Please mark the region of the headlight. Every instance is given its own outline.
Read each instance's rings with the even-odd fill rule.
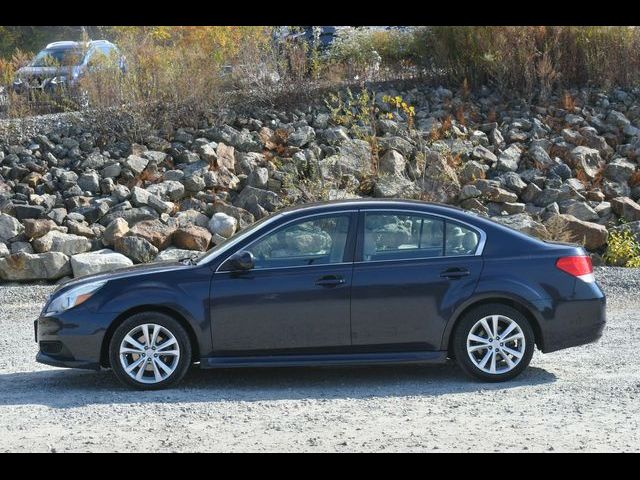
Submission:
[[[48,306],[45,313],[60,313],[76,306],[86,301],[99,289],[107,283],[106,281],[100,281],[87,284],[76,287],[53,299]]]

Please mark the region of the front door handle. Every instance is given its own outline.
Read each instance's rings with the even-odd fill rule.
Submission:
[[[319,278],[315,283],[316,285],[326,287],[335,287],[341,285],[345,283],[345,279],[341,276],[335,275],[327,275]]]
[[[446,270],[445,270],[440,273],[440,277],[445,278],[452,279],[456,279],[461,278],[470,274],[469,270],[464,268],[451,268]]]

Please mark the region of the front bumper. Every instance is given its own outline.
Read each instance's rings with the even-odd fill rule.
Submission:
[[[97,314],[80,306],[57,315],[41,315],[34,323],[35,339],[39,346],[39,350],[36,356],[36,362],[59,367],[93,369],[97,370],[101,368],[102,345],[107,326],[111,323],[112,318],[103,314]]]

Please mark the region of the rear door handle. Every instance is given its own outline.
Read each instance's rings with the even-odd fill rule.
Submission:
[[[470,273],[468,269],[460,268],[451,268],[446,270],[445,270],[440,273],[440,277],[445,278],[452,279],[456,279],[461,278],[465,276],[468,276]]]
[[[319,278],[315,283],[316,285],[326,287],[335,287],[341,285],[345,283],[345,279],[341,276],[335,275],[327,275]]]

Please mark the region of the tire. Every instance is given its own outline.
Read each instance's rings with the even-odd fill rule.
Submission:
[[[192,362],[192,349],[188,334],[182,326],[174,319],[168,315],[156,312],[144,312],[133,315],[123,322],[115,331],[109,346],[109,357],[111,366],[117,378],[127,386],[142,390],[155,390],[169,387],[180,382],[185,375]],[[131,374],[126,372],[125,367],[132,368]],[[168,352],[164,356],[161,352]]]
[[[456,327],[453,340],[453,349],[457,363],[466,374],[476,379],[488,382],[500,382],[512,379],[521,373],[529,364],[533,354],[535,339],[531,326],[525,316],[514,308],[500,304],[488,304],[477,307],[465,314]],[[500,342],[500,336],[503,332],[507,332],[507,343]],[[495,331],[493,320],[497,317],[498,335],[490,334]]]

